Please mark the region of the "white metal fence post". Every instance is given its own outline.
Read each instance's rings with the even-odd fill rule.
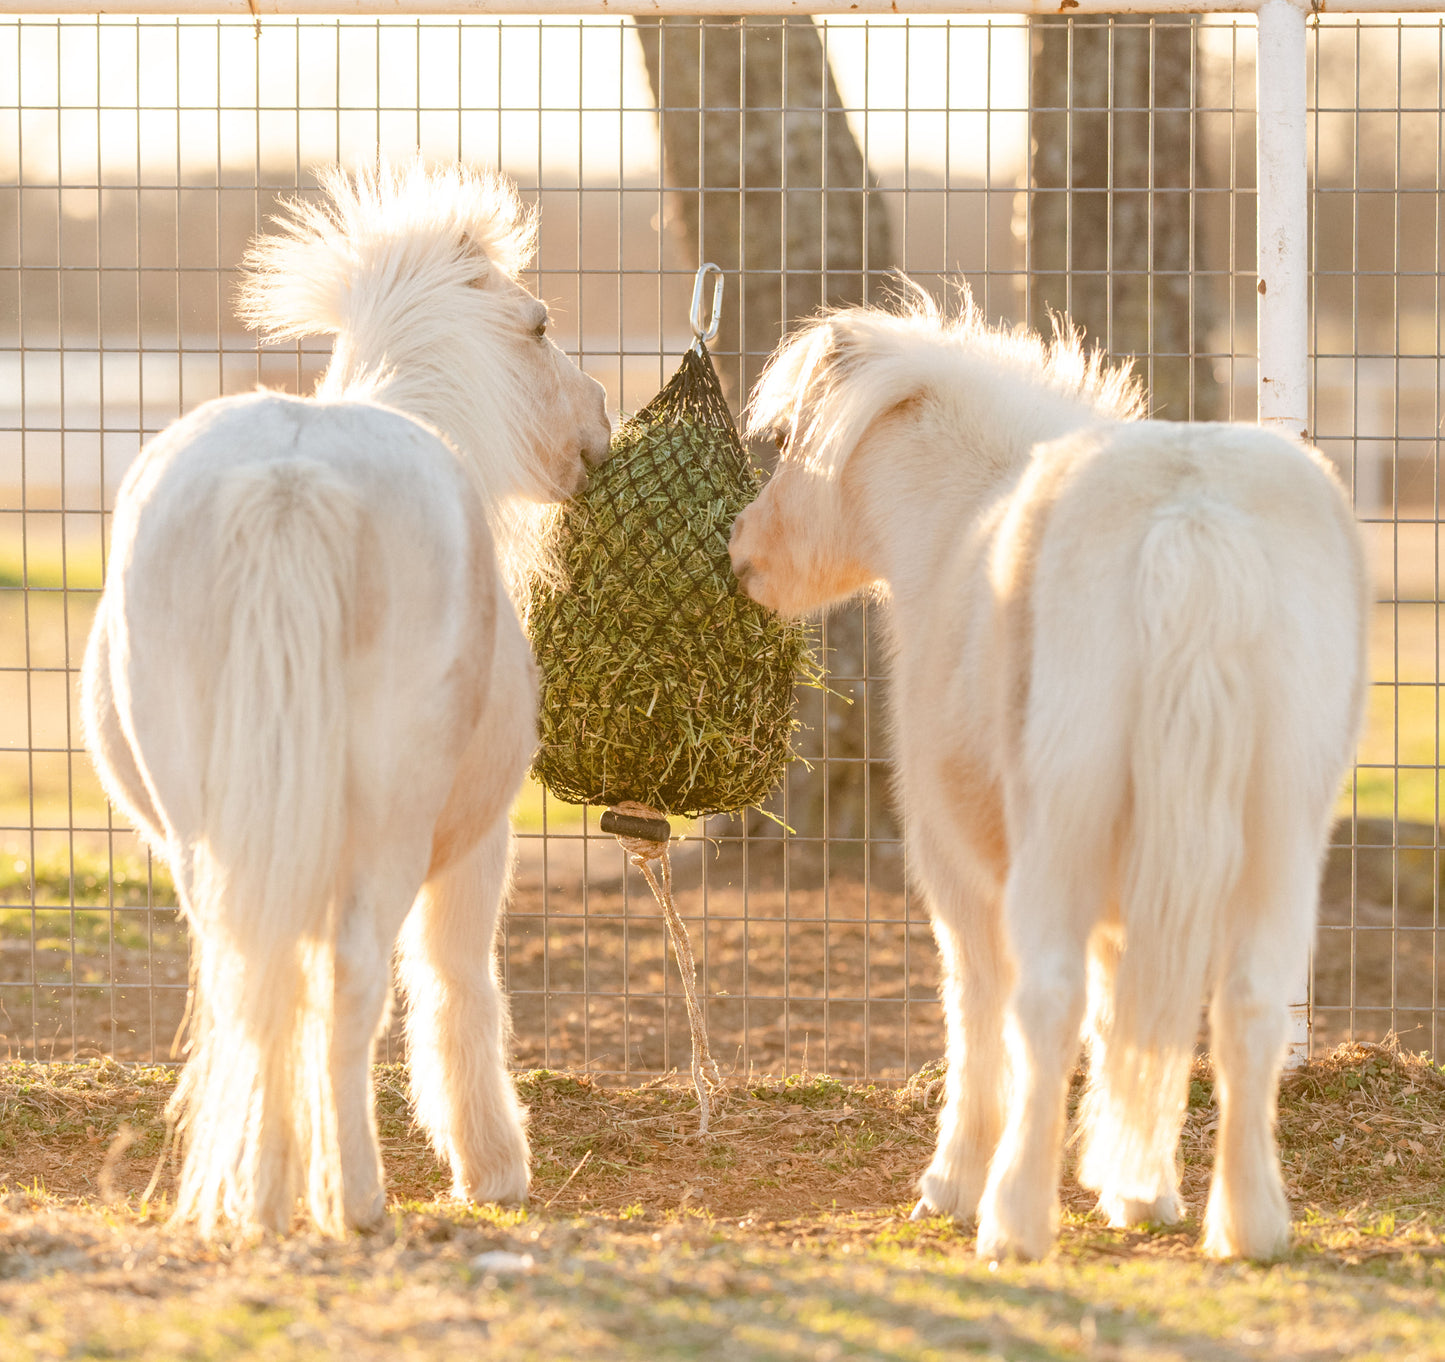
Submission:
[[[1296,437],[1308,438],[1307,220],[1306,18],[1311,8],[1307,0],[1262,0],[1257,14],[1257,282],[1258,423]],[[1308,967],[1291,988],[1290,1064],[1298,1064],[1308,1057],[1311,1024]]]

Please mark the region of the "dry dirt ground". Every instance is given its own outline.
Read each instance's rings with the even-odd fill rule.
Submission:
[[[1065,1167],[1061,1248],[1041,1266],[977,1264],[968,1227],[906,1218],[931,1139],[942,1084],[932,1068],[899,1087],[863,1087],[821,1077],[730,1083],[708,1137],[698,1138],[694,1097],[673,1081],[623,1090],[543,1070],[518,1079],[530,1110],[535,1179],[529,1210],[470,1209],[441,1200],[446,1182],[411,1122],[400,1068],[379,1066],[376,1080],[393,1209],[382,1232],[329,1243],[309,1233],[247,1245],[204,1245],[163,1221],[170,1176],[162,1112],[173,1074],[106,1063],[0,1068],[0,1358],[394,1358],[468,1355],[553,1358],[994,1358],[1283,1359],[1445,1359],[1445,1071],[1389,1046],[1348,1046],[1287,1077],[1280,1100],[1280,1141],[1298,1244],[1280,1265],[1209,1265],[1197,1250],[1216,1111],[1209,1064],[1197,1064],[1182,1149],[1184,1188],[1194,1215],[1180,1227],[1122,1232],[1103,1227]],[[140,1198],[160,1163],[152,1201]]]

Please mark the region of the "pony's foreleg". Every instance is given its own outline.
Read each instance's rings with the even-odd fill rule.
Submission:
[[[921,1200],[914,1215],[933,1211],[965,1220],[973,1219],[986,1181],[988,1167],[1002,1129],[1006,1065],[1002,1024],[1009,969],[1003,938],[998,890],[977,874],[965,882],[944,857],[928,848],[928,830],[919,834],[915,858],[930,896],[934,930],[943,964],[942,994],[947,1030],[947,1071],[944,1103],[934,1157],[920,1181]]]
[[[530,1182],[523,1112],[506,1067],[511,1022],[494,961],[494,939],[510,870],[511,832],[503,815],[472,850],[428,879],[401,932],[400,970],[407,1002],[407,1035],[412,1092],[417,1114],[435,1149],[451,1164],[454,1196],[481,1202],[521,1203]]]
[[[347,1226],[365,1229],[380,1223],[385,1205],[383,1170],[375,1118],[372,1067],[376,1037],[384,1025],[389,994],[391,942],[410,895],[404,890],[389,896],[388,911],[379,913],[370,894],[354,894],[344,907],[337,929],[334,960],[334,1026],[331,1049],[331,1071],[337,1114],[344,1211]]]

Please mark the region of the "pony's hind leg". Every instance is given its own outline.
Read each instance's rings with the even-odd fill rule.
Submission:
[[[1091,727],[1074,726],[1068,731],[1094,740],[1052,745],[1010,808],[1011,864],[1004,891],[1004,915],[1016,975],[1006,1010],[1005,1034],[1010,1064],[1010,1110],[980,1207],[977,1254],[985,1259],[1042,1257],[1051,1247],[1056,1227],[1067,1087],[1079,1054],[1085,1009],[1088,944],[1105,913],[1112,878],[1121,780],[1117,741],[1110,749],[1110,731],[1096,721]]]
[[[1274,1139],[1277,1086],[1287,1047],[1289,991],[1307,957],[1317,898],[1319,834],[1309,827],[1284,828],[1285,821],[1303,823],[1297,812],[1270,827],[1270,820],[1252,836],[1247,872],[1230,906],[1230,928],[1210,1007],[1211,1038],[1220,1110],[1214,1171],[1205,1222],[1204,1250],[1212,1256],[1269,1259],[1284,1251],[1289,1241],[1289,1216]]]
[[[1267,982],[1247,968],[1233,972],[1222,984],[1210,1010],[1220,1109],[1215,1168],[1206,1217],[1204,1249],[1212,1257],[1274,1258],[1288,1246],[1289,1216],[1274,1145],[1275,1093],[1288,1035],[1288,1010],[1283,991],[1270,995],[1269,988],[1290,982],[1281,978]]]
[[[412,1090],[418,1117],[436,1150],[451,1164],[454,1196],[481,1202],[519,1203],[525,1200],[529,1178],[524,1116],[505,1064],[511,1029],[507,1007],[495,970],[494,938],[510,868],[511,833],[504,816],[470,851],[432,876],[425,884],[401,932],[399,964],[407,1006],[406,1029]]]
[[[1054,705],[1037,716],[1038,733],[1025,738],[1025,757],[1009,791],[1010,868],[1004,891],[1004,919],[1016,976],[1006,1010],[1005,1032],[1010,1064],[1010,1106],[1007,1124],[992,1163],[979,1215],[978,1256],[1040,1258],[1051,1248],[1056,1226],[1067,1088],[1081,1046],[1089,942],[1104,919],[1114,881],[1124,781],[1122,718],[1109,668],[1084,665],[1069,686],[1048,686]]]
[[[1086,1029],[1090,1061],[1088,1083],[1079,1118],[1084,1140],[1079,1176],[1082,1185],[1099,1193],[1098,1209],[1111,1226],[1122,1228],[1146,1223],[1166,1225],[1176,1223],[1183,1217],[1175,1155],[1179,1131],[1176,1127],[1172,1139],[1161,1140],[1149,1168],[1119,1168],[1115,1143],[1110,1138],[1110,1111],[1115,1098],[1108,1087],[1106,1053],[1112,1019],[1112,999],[1121,941],[1116,927],[1102,927],[1094,933],[1089,946],[1089,1017]],[[1119,1186],[1126,1178],[1132,1188],[1150,1184],[1158,1189],[1153,1197],[1141,1198]]]
[[[1007,1123],[993,1160],[979,1211],[977,1255],[990,1261],[1013,1256],[1037,1260],[1049,1251],[1056,1231],[1057,1201],[1068,1078],[1078,1054],[1085,1001],[1085,933],[1072,930],[1069,878],[1053,873],[1037,843],[1021,845],[1005,892],[1016,941],[1027,941],[1028,949],[1018,953],[1016,978],[1006,1013],[1005,1035],[1010,1060],[1011,1102]]]

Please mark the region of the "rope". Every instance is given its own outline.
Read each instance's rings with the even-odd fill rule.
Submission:
[[[665,922],[683,984],[692,1039],[691,1072],[699,1103],[699,1135],[706,1135],[709,1126],[712,1090],[721,1090],[723,1082],[718,1066],[710,1052],[705,1021],[697,993],[695,961],[687,929],[672,897],[672,876],[667,842],[617,834],[617,839],[631,863],[642,872],[663,911]],[[630,801],[614,805],[614,811],[625,816],[661,820],[663,815],[643,804]],[[652,865],[653,861],[660,861],[662,872],[660,881]]]

